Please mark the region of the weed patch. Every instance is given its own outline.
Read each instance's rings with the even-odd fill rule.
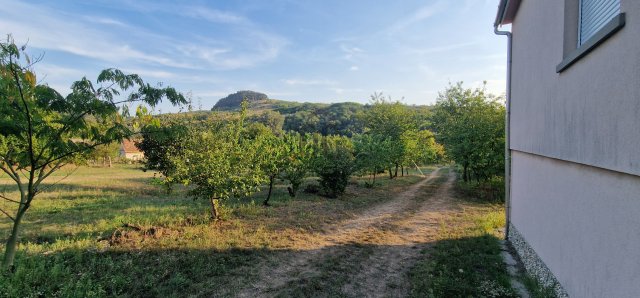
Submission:
[[[494,234],[497,228],[504,226],[504,217],[499,207],[475,206],[469,206],[463,216],[451,218],[442,222],[438,236],[439,240],[430,248],[423,251],[424,257],[414,267],[410,272],[412,297],[518,297],[510,285],[510,277],[500,254],[500,239]]]

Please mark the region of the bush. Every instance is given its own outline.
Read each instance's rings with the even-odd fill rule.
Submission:
[[[320,192],[320,186],[319,184],[311,183],[312,184],[307,184],[303,191],[306,193],[312,194],[316,194]]]
[[[483,201],[492,202],[505,202],[505,190],[504,177],[499,176],[495,176],[487,180],[478,182],[474,181],[464,182],[459,179],[456,187],[459,192],[465,196],[475,199]]]
[[[351,175],[355,170],[355,159],[353,153],[353,146],[350,140],[346,137],[332,136],[323,137],[317,144],[316,156],[313,162],[314,171],[318,174],[320,186],[325,195],[331,198],[335,198],[344,192],[349,181]]]

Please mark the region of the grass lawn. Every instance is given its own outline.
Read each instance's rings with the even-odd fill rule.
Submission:
[[[410,272],[412,297],[518,297],[510,285],[510,278],[501,256],[500,241],[504,236],[497,229],[504,227],[505,222],[504,211],[502,204],[486,203],[458,199],[459,206],[465,210],[455,216],[447,218],[441,223],[441,227],[438,232],[438,240],[429,248],[422,252],[424,256]]]
[[[339,199],[329,199],[301,192],[294,200],[288,196],[285,184],[276,186],[269,209],[260,205],[267,191],[260,192],[251,197],[226,201],[223,210],[223,221],[209,223],[208,201],[195,201],[186,197],[184,188],[179,187],[171,194],[166,194],[162,188],[151,184],[153,173],[140,171],[136,166],[118,166],[113,168],[80,167],[68,177],[63,179],[73,168],[67,168],[48,179],[46,190],[37,197],[24,219],[15,273],[0,273],[0,297],[61,297],[122,296],[203,297],[232,295],[258,273],[255,264],[273,255],[296,249],[303,244],[305,235],[322,232],[324,226],[353,216],[360,211],[385,200],[422,178],[415,175],[392,180],[380,178],[376,188],[365,188],[364,179],[354,178],[348,188],[346,194]],[[0,219],[1,251],[11,227],[9,219],[4,217]],[[10,194],[16,190],[7,177],[0,177],[0,191]],[[0,206],[6,209],[12,207],[9,202],[0,202]]]

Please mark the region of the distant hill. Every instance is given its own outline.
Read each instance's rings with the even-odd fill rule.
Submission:
[[[246,91],[239,91],[219,100],[211,110],[218,113],[199,111],[190,112],[190,116],[198,119],[215,118],[223,118],[240,109],[243,98],[248,100],[248,122],[259,122],[275,130],[296,131],[300,133],[312,133],[317,132],[325,135],[334,134],[350,136],[364,131],[358,116],[371,106],[354,102],[326,103],[313,103],[270,99],[265,93]],[[430,106],[409,106],[423,116],[428,115]]]
[[[248,101],[250,105],[263,101],[265,101],[269,99],[267,95],[263,93],[247,90],[245,91],[239,91],[219,100],[214,106],[211,110],[229,110],[238,109],[245,98]]]

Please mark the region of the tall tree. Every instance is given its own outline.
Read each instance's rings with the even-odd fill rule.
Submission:
[[[462,81],[454,85],[450,85],[445,91],[440,93],[433,114],[432,121],[435,131],[437,140],[445,146],[448,157],[462,167],[463,181],[469,181],[474,175],[476,179],[487,179],[494,175],[502,175],[504,167],[504,125],[505,107],[500,103],[500,99],[486,93],[484,88],[468,89],[463,88]]]
[[[32,71],[32,67],[38,60],[33,61],[25,52],[26,46],[18,47],[9,36],[6,42],[0,42],[0,169],[13,180],[18,189],[18,197],[2,193],[0,199],[15,205],[14,211],[0,209],[1,213],[8,217],[14,224],[6,243],[3,266],[10,269],[13,265],[22,220],[38,194],[47,189],[42,184],[50,175],[79,156],[93,150],[98,146],[120,140],[135,133],[125,122],[128,112],[122,105],[126,103],[142,102],[155,107],[164,97],[174,104],[185,103],[185,98],[171,87],[155,88],[143,81],[137,74],[126,74],[116,69],[106,69],[99,74],[96,85],[84,77],[72,84],[70,94],[65,97],[46,85],[37,84],[36,74]]]
[[[390,153],[392,149],[390,140],[379,135],[369,134],[355,135],[353,139],[357,168],[361,174],[370,175],[371,181],[365,183],[369,187],[373,187],[376,181],[376,177],[378,173],[391,163],[390,158]]]
[[[408,131],[416,130],[418,125],[415,113],[399,101],[393,101],[389,98],[385,98],[381,93],[376,93],[371,96],[371,106],[360,116],[365,126],[365,132],[378,136],[378,138],[388,138],[390,142],[390,146],[388,154],[389,165],[387,165],[390,178],[396,177],[399,168],[402,163],[405,152],[405,145],[402,139],[402,135]],[[391,169],[395,167],[395,172]]]

